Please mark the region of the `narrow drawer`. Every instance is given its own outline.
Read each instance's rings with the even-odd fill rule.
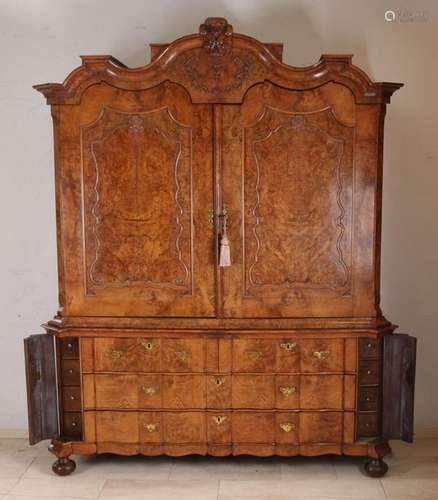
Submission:
[[[359,411],[376,411],[378,406],[379,391],[378,387],[360,387],[358,393],[358,405]]]
[[[379,383],[380,367],[380,361],[376,359],[368,359],[360,361],[359,372],[359,385],[376,385]]]
[[[359,411],[357,419],[357,431],[358,437],[373,437],[379,435],[379,422],[377,413],[360,413]]]
[[[81,411],[81,392],[80,387],[70,386],[62,388],[63,398],[63,410],[66,411],[78,412]]]
[[[63,359],[61,362],[62,381],[62,385],[69,386],[80,386],[80,367],[79,360],[71,359]]]
[[[380,356],[379,347],[379,343],[377,339],[369,338],[359,338],[359,358],[362,359],[373,358],[377,358]]]
[[[82,418],[81,413],[77,412],[64,412],[62,420],[63,424],[63,437],[68,439],[77,440],[82,440]]]
[[[61,357],[64,359],[79,359],[79,342],[78,338],[73,337],[71,338],[63,338],[59,340],[61,353]]]

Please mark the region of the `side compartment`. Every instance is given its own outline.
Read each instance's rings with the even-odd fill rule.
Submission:
[[[25,362],[27,390],[29,441],[32,445],[46,439],[52,439],[59,436],[57,385],[54,338],[47,334],[39,334],[37,335],[32,335],[24,339]]]

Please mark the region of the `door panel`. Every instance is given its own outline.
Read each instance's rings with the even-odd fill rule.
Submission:
[[[59,435],[58,412],[57,387],[54,340],[52,336],[45,334],[32,335],[24,339],[25,360],[27,391],[29,436],[29,440],[30,444],[35,444],[42,440],[55,438]]]
[[[402,334],[389,334],[384,336],[383,347],[383,399],[382,432],[384,437],[388,439],[401,439],[408,442],[413,442],[414,393],[416,360],[416,338]]]
[[[224,106],[222,121],[223,136],[221,169],[222,175],[222,201],[228,205],[228,234],[231,244],[232,266],[223,270],[224,295],[223,299],[224,315],[246,317],[339,316],[353,314],[352,284],[353,272],[352,236],[353,207],[352,202],[355,129],[354,97],[341,85],[329,84],[322,89],[297,92],[276,87],[267,83],[255,86],[247,93],[242,107]]]
[[[62,174],[63,220],[78,221],[76,225],[62,225],[64,233],[64,274],[66,289],[65,314],[90,315],[97,313],[106,316],[214,316],[214,235],[205,215],[213,205],[211,106],[193,105],[182,87],[167,82],[147,90],[122,92],[105,85],[88,89],[83,95],[80,106],[75,109],[61,109],[61,128],[65,143],[61,151],[60,163],[65,170]],[[62,128],[68,122],[68,131]],[[77,217],[83,211],[82,220]]]

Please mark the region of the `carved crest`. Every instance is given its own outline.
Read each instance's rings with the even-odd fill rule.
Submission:
[[[230,51],[232,44],[232,39],[233,27],[229,24],[225,18],[207,18],[204,23],[200,25],[199,32],[204,39],[203,46],[211,55],[221,56]]]

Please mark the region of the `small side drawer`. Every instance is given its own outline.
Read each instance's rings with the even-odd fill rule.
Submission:
[[[359,338],[359,358],[361,359],[372,358],[376,358],[380,357],[379,342],[377,339],[369,338]]]
[[[62,379],[62,385],[71,386],[80,386],[80,369],[79,360],[66,359],[61,361]]]
[[[358,413],[357,424],[357,431],[358,437],[373,437],[379,435],[379,425],[377,413]]]
[[[379,365],[380,361],[376,360],[368,359],[370,360],[363,360],[360,362],[359,373],[359,385],[377,385],[379,382],[380,369]]]
[[[80,387],[64,387],[62,393],[63,391],[63,411],[71,411],[76,412],[81,411],[81,394]]]
[[[63,438],[70,438],[74,440],[82,440],[82,422],[81,413],[77,412],[65,412],[63,415]]]
[[[73,338],[66,338],[60,339],[60,343],[61,357],[64,359],[79,359],[79,343],[78,338],[71,337]]]
[[[359,411],[376,411],[378,406],[379,391],[377,387],[360,387],[358,394],[358,403]]]

